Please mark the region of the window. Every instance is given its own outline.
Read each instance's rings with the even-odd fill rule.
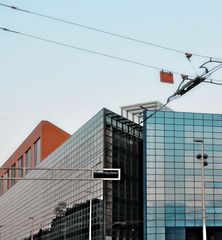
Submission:
[[[3,179],[1,176],[0,185],[0,197],[3,193],[3,188],[4,190],[3,183],[5,181],[1,180]]]
[[[18,161],[18,168],[23,168],[24,166],[23,162],[23,158],[21,156]],[[19,169],[18,171],[18,175],[19,179],[21,177],[23,177],[23,169]]]
[[[31,168],[32,167],[31,160],[31,148],[29,148],[25,155],[26,161],[26,168]],[[31,170],[26,170],[26,175],[27,173]]]
[[[15,169],[16,165],[14,163],[11,168],[11,178],[14,178],[16,177],[16,170]],[[17,180],[13,179],[11,181],[11,186],[12,186],[17,182],[15,181]]]
[[[6,182],[5,187],[6,192],[10,187],[10,180],[6,180],[5,182],[5,184]],[[8,170],[5,174],[5,177],[6,179],[10,177],[9,171]]]
[[[40,162],[40,137],[34,144],[34,166],[38,165]]]

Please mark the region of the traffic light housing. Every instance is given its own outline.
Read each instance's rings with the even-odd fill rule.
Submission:
[[[120,169],[104,169],[100,170],[93,170],[93,176],[91,176],[95,179],[108,180],[120,180]]]

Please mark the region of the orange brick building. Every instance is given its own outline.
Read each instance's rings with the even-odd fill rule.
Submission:
[[[23,142],[11,156],[3,165],[2,167],[7,169],[0,169],[0,177],[3,178],[12,177],[10,178],[17,177],[23,177],[28,171],[24,172],[23,170],[13,170],[13,168],[32,168],[39,164],[42,161],[51,153],[70,137],[70,134],[69,134],[53,124],[47,121],[41,121],[37,126],[31,133]],[[16,182],[16,180],[6,180],[4,181],[0,181],[0,195],[2,194],[12,187]]]

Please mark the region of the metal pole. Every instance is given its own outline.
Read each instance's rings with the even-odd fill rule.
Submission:
[[[202,203],[202,230],[203,240],[207,240],[206,225],[206,219],[205,202],[205,169],[204,167],[208,165],[203,163],[205,162],[204,157],[204,140],[202,139],[194,139],[194,142],[197,143],[201,144],[201,156],[200,158],[196,157],[201,160],[201,185]]]
[[[31,240],[33,240],[33,224],[34,218],[32,217],[28,218],[32,221],[31,224]]]
[[[207,240],[206,227],[206,221],[205,204],[205,176],[204,159],[204,141],[201,142],[202,150],[201,156],[202,154],[201,161],[201,179],[202,191],[201,189],[202,195],[202,217],[203,233],[203,240]]]
[[[66,240],[66,220],[65,218],[64,229],[64,240]]]
[[[83,191],[89,195],[89,240],[93,239],[92,238],[92,192],[91,190],[90,190]]]
[[[0,240],[2,239],[2,231],[1,230],[3,226],[4,228],[4,225],[0,225]]]
[[[89,240],[93,239],[92,238],[92,201],[91,192],[90,194],[90,199],[89,204],[90,202],[89,216]]]

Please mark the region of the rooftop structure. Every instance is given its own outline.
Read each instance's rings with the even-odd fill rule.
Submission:
[[[120,107],[121,109],[121,115],[126,118],[131,120],[136,123],[139,124],[143,121],[143,114],[144,110],[152,111],[157,110],[161,108],[162,111],[174,111],[168,107],[163,107],[163,105],[161,102],[157,101],[153,101],[153,102],[142,103],[130,105]]]

